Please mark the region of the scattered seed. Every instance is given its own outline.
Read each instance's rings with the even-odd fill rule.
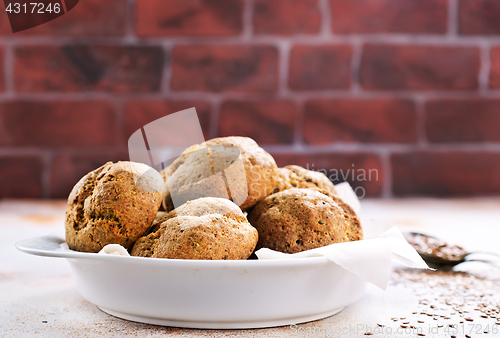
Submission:
[[[406,328],[409,326],[405,325],[400,325],[401,328]]]
[[[390,318],[395,322],[401,320],[401,327],[415,327],[409,322],[425,323],[424,317],[420,317],[420,315],[431,317],[435,322],[440,318],[451,321],[452,316],[459,315],[459,322],[463,325],[465,321],[474,323],[474,318],[492,318],[488,325],[500,325],[500,289],[497,278],[492,278],[489,271],[487,276],[450,271],[424,271],[414,272],[410,270],[396,270],[390,280],[395,284],[415,286],[415,295],[420,298],[418,302],[418,308],[414,308],[411,316],[408,321],[403,321],[407,317],[396,317]],[[444,327],[440,323],[437,327]],[[449,327],[457,327],[456,324]],[[434,313],[439,310],[439,314]]]
[[[372,335],[372,333],[370,332],[365,332],[364,335]]]

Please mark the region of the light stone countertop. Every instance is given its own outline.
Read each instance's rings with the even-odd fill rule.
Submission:
[[[65,201],[21,201],[5,200],[0,202],[0,337],[128,337],[132,336],[151,337],[189,336],[194,337],[339,337],[366,337],[363,333],[380,331],[372,337],[418,337],[417,332],[422,332],[427,337],[450,337],[454,332],[443,332],[450,323],[458,325],[456,337],[465,337],[466,333],[483,337],[487,325],[491,336],[500,336],[500,314],[486,318],[480,317],[481,313],[472,309],[461,318],[457,312],[449,319],[437,315],[440,306],[447,307],[432,299],[431,292],[438,292],[437,299],[452,289],[459,289],[465,275],[443,277],[436,273],[401,272],[397,269],[391,277],[392,283],[385,292],[370,284],[362,298],[339,313],[325,319],[298,325],[264,329],[222,330],[185,329],[157,326],[126,321],[104,313],[81,297],[76,290],[69,265],[64,259],[34,256],[17,251],[14,246],[17,241],[31,237],[42,236],[61,229],[64,223]],[[461,245],[469,250],[490,251],[500,253],[500,198],[482,199],[428,199],[362,200],[363,220],[380,229],[396,225],[403,229],[417,229],[435,234],[447,240]],[[500,300],[483,293],[500,291],[500,264],[464,263],[456,270],[469,271],[484,279],[473,277],[474,286],[468,289],[469,296],[495,303],[500,312]],[[396,332],[406,320],[422,331]],[[429,307],[433,301],[438,304],[434,318],[420,313]],[[460,323],[467,316],[475,321]],[[467,306],[477,306],[475,298]],[[425,274],[423,282],[412,282],[408,279],[421,280]],[[381,329],[376,323],[384,325]]]

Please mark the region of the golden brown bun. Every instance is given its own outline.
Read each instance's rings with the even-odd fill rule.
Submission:
[[[327,176],[320,172],[308,170],[296,165],[289,165],[282,168],[277,168],[274,179],[275,185],[274,192],[282,191],[294,188],[304,188],[316,190],[332,198],[342,209],[347,222],[349,226],[347,235],[350,241],[353,241],[363,239],[363,234],[361,225],[359,219],[353,209],[340,198],[337,196],[334,185],[328,178]]]
[[[199,145],[194,145],[185,150],[171,165],[161,171],[162,175],[167,186],[164,203],[165,210],[169,211],[174,209],[173,195],[178,202],[174,204],[178,206],[186,201],[208,196],[214,197],[229,198],[239,205],[242,210],[247,210],[271,193],[274,187],[272,179],[274,171],[277,167],[275,162],[271,155],[261,148],[252,139],[245,137],[224,137],[209,140]],[[217,173],[233,163],[235,146],[241,154],[236,153],[236,162],[229,170],[225,170],[225,177]],[[239,201],[237,196],[245,196],[248,190],[248,198]],[[246,182],[238,178],[246,176]],[[231,189],[227,189],[226,182],[228,183]]]
[[[341,208],[333,199],[315,190],[292,188],[269,196],[257,204],[248,217],[249,221],[257,229],[259,236],[258,249],[263,247],[286,253],[294,253],[328,245],[348,241],[349,227]]]
[[[252,227],[243,214],[240,208],[232,202],[226,199],[207,197],[191,201],[170,212],[154,224],[152,233],[137,240],[131,252],[132,256],[159,258],[221,260],[247,259],[253,251],[258,241],[258,234],[256,229]]]
[[[109,162],[84,176],[73,188],[68,198],[68,207],[65,220],[66,240],[70,249],[79,251],[92,252],[99,252],[106,244],[119,244],[129,249],[136,240],[148,230],[155,217],[162,200],[164,186],[161,176],[155,170],[144,164],[131,162],[121,162],[115,163]]]

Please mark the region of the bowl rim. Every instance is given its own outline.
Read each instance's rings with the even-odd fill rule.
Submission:
[[[61,247],[61,244],[66,244],[66,241],[60,237],[55,235],[45,235],[26,239],[19,241],[15,244],[16,248],[21,251],[28,254],[47,257],[64,258],[71,260],[90,260],[106,262],[117,262],[134,264],[140,264],[146,266],[164,266],[194,268],[210,268],[227,267],[242,268],[265,267],[292,266],[322,264],[330,261],[326,256],[319,256],[261,259],[231,260],[206,260],[184,259],[172,259],[114,255],[75,251]],[[47,244],[51,245],[48,248]]]

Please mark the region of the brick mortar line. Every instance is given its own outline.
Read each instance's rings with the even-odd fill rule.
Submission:
[[[425,35],[415,34],[347,34],[339,35],[331,34],[327,35],[319,34],[312,34],[310,35],[302,34],[290,36],[270,35],[253,35],[242,41],[243,33],[241,34],[229,37],[151,37],[121,36],[99,37],[26,37],[12,38],[0,37],[0,44],[23,45],[53,45],[86,43],[91,44],[107,44],[126,45],[132,42],[137,45],[161,44],[165,42],[176,44],[191,44],[195,45],[216,44],[274,44],[284,40],[293,43],[308,43],[312,44],[337,43],[349,43],[355,39],[363,41],[363,43],[384,43],[416,45],[463,46],[477,46],[481,41],[490,44],[500,44],[500,37],[496,36],[475,35],[465,36],[462,35],[452,36],[446,34],[438,35],[429,34]]]
[[[209,128],[209,133],[211,138],[217,137],[218,133],[218,128],[220,124],[220,117],[221,107],[223,100],[219,99],[216,99],[211,101],[211,122]]]
[[[125,37],[131,38],[135,38],[136,37],[135,32],[136,32],[135,9],[136,0],[128,0],[127,3],[127,17],[128,19],[126,23],[126,28]]]
[[[356,94],[363,92],[363,89],[361,85],[361,78],[360,76],[362,59],[363,49],[362,43],[359,41],[353,41],[351,44],[352,48],[351,67],[351,91]]]
[[[331,28],[332,24],[332,19],[328,0],[319,0],[318,5],[319,10],[321,14],[321,24],[320,31],[318,35],[323,37],[324,38],[329,38],[332,36],[332,32]]]
[[[253,26],[252,22],[253,18],[254,4],[253,0],[245,0],[244,2],[244,6],[242,16],[242,28],[241,39],[244,41],[251,40],[251,39],[253,35]]]
[[[414,100],[415,101],[417,118],[417,144],[420,146],[426,146],[427,144],[427,135],[425,127],[425,117],[426,119],[425,112],[425,99],[419,97]]]
[[[343,148],[337,149],[307,149],[297,150],[297,147],[291,146],[278,148],[264,145],[263,148],[273,155],[278,156],[282,154],[292,154],[297,156],[306,155],[318,156],[325,155],[372,155],[377,156],[381,161],[384,181],[382,188],[381,197],[387,198],[392,196],[392,179],[393,177],[391,160],[392,156],[406,154],[410,155],[415,153],[432,154],[437,154],[456,153],[465,155],[469,154],[473,155],[478,153],[477,149],[444,149],[440,148],[427,150],[404,147],[386,147],[350,149]],[[61,150],[31,149],[27,150],[11,149],[0,149],[0,158],[11,157],[21,158],[24,157],[39,157],[42,161],[41,181],[42,193],[42,198],[46,198],[50,197],[50,182],[54,158],[58,156],[70,155],[71,156],[83,156],[95,154],[95,150],[91,151],[88,149],[65,149]],[[500,155],[500,144],[493,149],[479,149],[480,153],[492,153]],[[112,151],[112,149],[106,149],[101,152],[103,153]],[[119,150],[124,151],[121,147]]]
[[[479,92],[484,93],[488,92],[490,90],[489,85],[489,79],[491,68],[490,50],[490,46],[483,44],[480,48],[480,67],[478,75]]]
[[[220,108],[216,110],[213,103],[210,103],[210,111],[209,120],[208,137],[211,138],[215,138],[217,135],[217,125],[219,117],[219,111],[218,111]]]
[[[393,177],[391,161],[391,153],[387,151],[382,151],[379,155],[382,164],[383,178],[382,185],[382,189],[379,197],[385,198],[389,198],[393,197],[392,191],[393,183]]]
[[[0,102],[20,101],[24,100],[29,101],[51,102],[54,101],[78,101],[87,100],[106,101],[121,100],[125,101],[140,100],[168,99],[176,101],[189,100],[197,99],[210,101],[219,100],[249,100],[272,99],[307,100],[322,99],[391,99],[422,100],[471,99],[500,99],[500,90],[490,90],[483,92],[477,90],[471,91],[373,91],[363,90],[356,92],[350,90],[301,91],[294,91],[288,90],[283,93],[278,92],[266,93],[236,93],[232,92],[222,93],[215,93],[192,91],[178,91],[147,93],[112,94],[105,92],[91,92],[69,93],[62,92],[28,93],[17,92],[14,97],[9,94],[3,93],[0,94]]]
[[[448,6],[447,21],[448,19],[447,35],[451,37],[455,37],[458,36],[458,14],[459,16],[458,7],[458,0],[448,0]]]
[[[40,156],[41,154],[66,155],[92,155],[97,153],[95,152],[119,152],[127,149],[126,145],[121,146],[108,146],[89,148],[91,147],[74,147],[76,148],[66,147],[53,148],[47,147],[40,148],[32,147],[21,147],[5,146],[0,148],[0,156],[24,157],[29,156]]]
[[[13,97],[15,93],[14,78],[14,71],[13,67],[14,61],[14,52],[12,46],[7,45],[3,47],[4,51],[4,75],[5,95],[9,98]]]
[[[412,153],[416,152],[433,153],[451,152],[466,153],[489,152],[500,153],[500,142],[485,142],[483,143],[449,143],[443,144],[433,143],[428,147],[422,147],[416,144],[378,143],[367,144],[357,143],[337,143],[325,145],[289,144],[278,145],[260,144],[263,148],[272,153],[287,154],[291,153],[298,154],[317,154],[340,153],[379,153],[383,152],[396,153]],[[90,155],[101,152],[121,152],[127,149],[126,144],[121,145],[96,147],[82,147],[78,146],[72,147],[44,147],[22,146],[4,146],[0,148],[0,156],[40,156],[40,154],[48,153],[56,155]]]
[[[297,115],[294,122],[295,122],[294,129],[293,141],[293,145],[298,146],[302,146],[304,141],[303,129],[305,116],[305,111],[304,107],[305,105],[305,101],[303,100],[295,100],[294,104],[296,105],[297,109]]]
[[[408,153],[419,152],[425,152],[429,153],[438,152],[500,152],[500,143],[485,142],[476,144],[470,143],[453,143],[441,144],[433,143],[428,146],[420,146],[416,144],[367,144],[355,143],[349,144],[343,143],[339,143],[324,145],[304,145],[300,147],[296,147],[296,145],[262,145],[263,148],[270,152],[283,154],[288,153],[302,154],[341,153],[360,153],[367,152],[371,153],[386,152],[395,153],[404,152]]]
[[[284,96],[289,95],[291,91],[288,86],[289,68],[289,62],[291,51],[291,47],[289,43],[285,41],[283,41],[278,44],[278,84],[277,93]]]
[[[169,44],[164,44],[162,47],[164,54],[164,66],[162,72],[162,76],[160,88],[160,94],[165,95],[171,92],[171,87],[170,85],[172,77],[172,70],[173,50],[173,46]]]

